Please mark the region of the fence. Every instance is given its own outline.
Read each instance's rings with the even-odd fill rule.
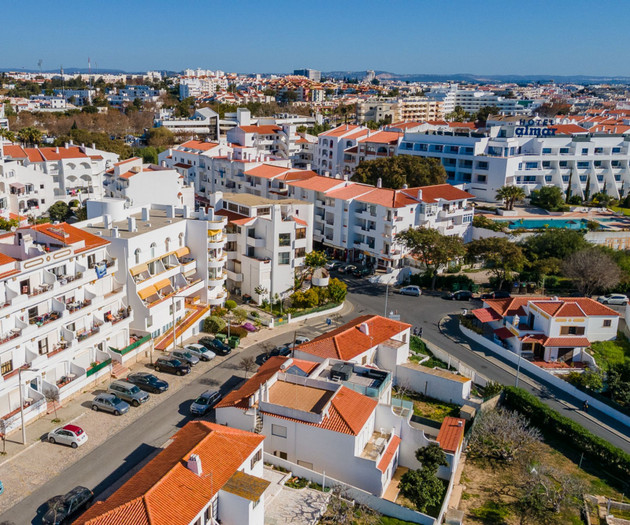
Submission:
[[[108,366],[109,366],[112,361],[111,357],[110,359],[104,361],[95,366],[92,367],[87,370],[86,374],[87,378],[95,374],[99,371]]]
[[[425,338],[423,341],[430,352],[437,358],[447,363],[451,367],[455,368],[462,376],[471,378],[474,383],[484,388],[489,381],[485,376],[484,376],[460,361],[454,358],[445,351],[429,342]]]
[[[109,349],[123,356],[130,352],[134,350],[146,342],[151,338],[151,334],[148,334],[124,348],[122,349],[117,349],[109,346]]]
[[[265,463],[281,467],[289,471],[294,475],[322,485],[322,487],[340,487],[344,498],[351,499],[368,507],[384,515],[421,525],[436,525],[440,522],[435,518],[389,501],[352,486],[329,477],[322,473],[316,472],[301,466],[275,456],[268,453],[264,453],[264,459]],[[445,497],[443,508],[446,507],[448,501]]]
[[[499,356],[522,368],[524,370],[534,375],[543,382],[550,384],[562,390],[577,399],[581,403],[586,399],[591,407],[617,420],[627,427],[630,427],[630,418],[612,407],[594,397],[587,394],[560,378],[546,371],[524,359],[519,359],[518,355],[500,346],[479,334],[465,327],[460,324],[460,330],[462,334]]]

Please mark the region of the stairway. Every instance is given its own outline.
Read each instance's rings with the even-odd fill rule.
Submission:
[[[175,328],[169,329],[158,341],[154,348],[158,350],[166,351],[173,343],[173,329],[175,329],[175,338],[177,339],[200,319],[209,311],[210,307],[206,305],[187,305],[189,309],[186,315]]]
[[[257,411],[256,416],[256,424],[254,430],[255,433],[259,434],[262,432],[263,426],[263,421],[261,416]]]
[[[113,378],[118,379],[126,377],[130,371],[130,370],[121,363],[114,361],[111,374]]]

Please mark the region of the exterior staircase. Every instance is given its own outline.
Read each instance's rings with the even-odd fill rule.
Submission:
[[[126,377],[130,371],[130,370],[121,363],[117,362],[114,361],[114,362],[111,374],[113,378],[118,379]]]
[[[186,306],[190,309],[189,310],[184,318],[174,327],[170,329],[160,337],[154,347],[157,350],[166,351],[173,343],[173,330],[175,330],[175,338],[177,339],[203,317],[211,308],[207,305],[196,305],[190,304]]]
[[[261,415],[257,412],[255,418],[256,418],[256,422],[254,430],[255,433],[259,434],[262,432],[263,428],[263,420]]]

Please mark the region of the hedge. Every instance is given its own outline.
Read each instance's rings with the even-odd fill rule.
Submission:
[[[625,480],[630,479],[630,454],[614,446],[604,439],[595,435],[577,423],[553,410],[533,395],[520,388],[512,387],[504,387],[504,401],[505,406],[526,416],[547,437],[559,438],[577,451],[583,452],[586,457],[596,461],[612,473]]]
[[[456,289],[467,290],[471,290],[475,284],[473,280],[466,275],[460,275],[438,275],[436,281],[436,289],[440,289],[452,291]],[[417,285],[423,288],[431,288],[432,282],[432,276],[427,272],[423,274],[414,274],[410,276],[410,284]]]
[[[249,333],[250,332],[246,329],[242,327],[238,326],[232,326],[230,329],[230,335],[232,336],[236,336],[242,339],[246,337]],[[219,332],[223,334],[228,334],[228,327],[226,326]]]

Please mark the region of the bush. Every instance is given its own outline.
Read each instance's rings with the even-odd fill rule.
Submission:
[[[236,336],[242,339],[244,339],[249,334],[248,330],[242,327],[238,326],[231,326],[229,332],[230,332],[230,336]],[[226,326],[220,330],[220,333],[227,335],[228,333],[228,327]]]
[[[221,307],[217,307],[212,310],[212,315],[218,317],[224,317],[227,313],[228,312],[226,308]]]
[[[233,309],[237,308],[237,303],[233,300],[227,300],[225,303],[225,307],[228,311],[232,311]]]
[[[241,308],[235,308],[232,312],[236,319],[239,324],[243,322],[243,321],[247,319],[247,312],[245,309]]]
[[[436,289],[441,289],[451,291],[456,289],[465,290],[471,290],[475,282],[466,275],[438,275],[436,282]],[[422,288],[430,288],[432,283],[432,276],[428,273],[423,274],[413,274],[410,278],[410,284],[416,285]]]
[[[203,327],[203,331],[209,333],[213,333],[215,334],[221,331],[226,325],[225,321],[219,317],[215,316],[209,316],[204,320]]]
[[[485,216],[481,215],[475,215],[473,218],[473,227],[481,228],[486,229],[493,231],[498,232],[502,231],[508,227],[508,222],[504,221],[497,221],[490,219]]]
[[[572,449],[583,452],[586,457],[599,463],[611,473],[623,479],[630,479],[630,454],[614,446],[604,439],[596,436],[577,423],[553,410],[533,395],[520,388],[512,387],[505,387],[504,404],[509,408],[522,414],[535,424],[545,436],[559,439]]]
[[[484,388],[483,392],[484,396],[484,399],[488,399],[500,393],[503,389],[503,385],[497,382],[489,381]]]
[[[338,304],[343,303],[345,299],[347,294],[347,285],[339,279],[335,278],[331,278],[329,282],[328,289],[328,294],[330,298],[333,302]]]

